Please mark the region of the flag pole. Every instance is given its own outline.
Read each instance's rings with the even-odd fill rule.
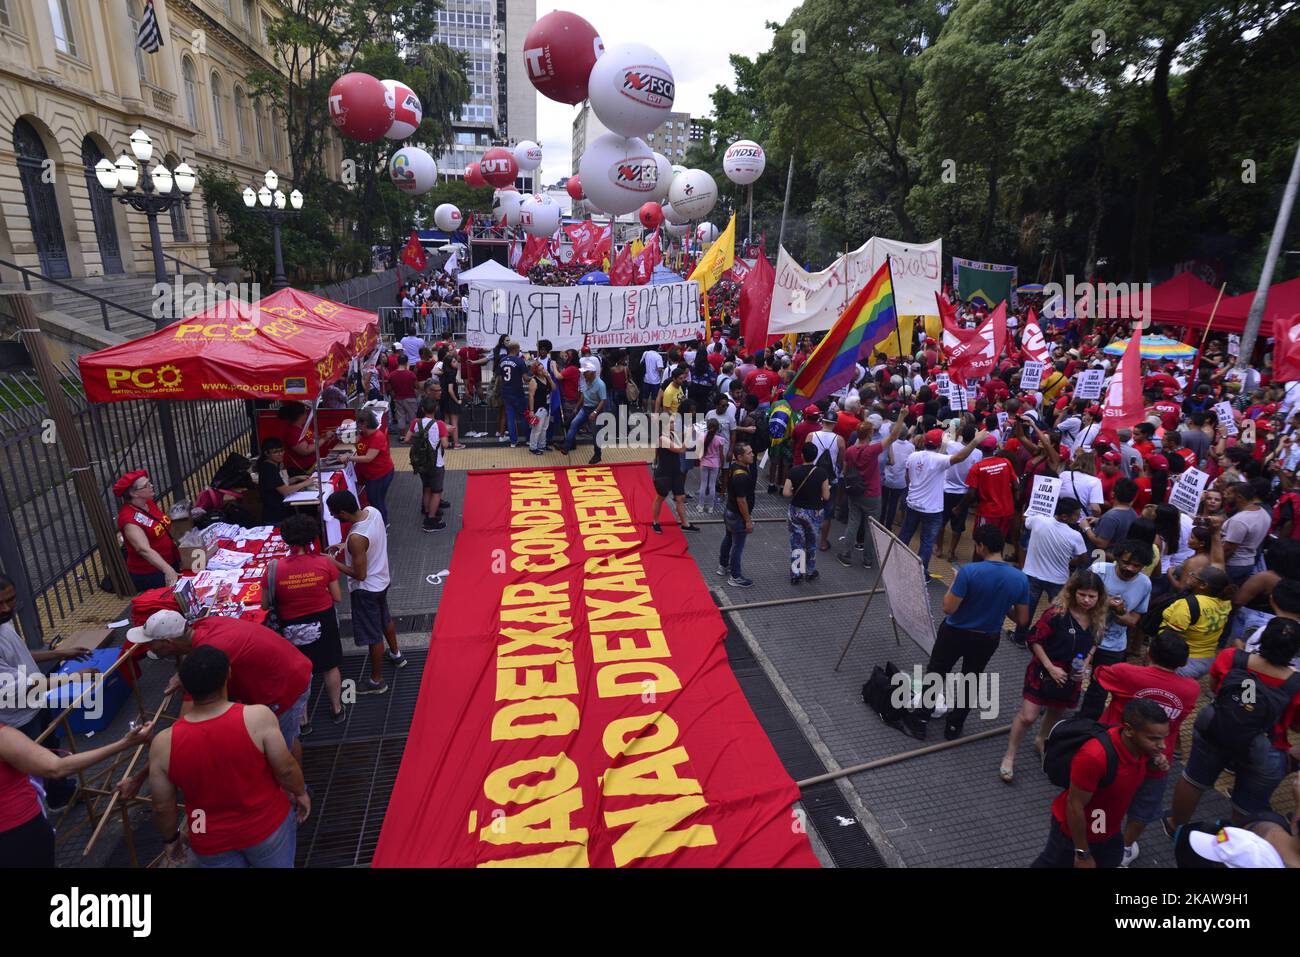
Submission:
[[[898,354],[901,362],[903,356],[903,352],[901,330],[901,317],[899,313],[898,302],[894,292],[894,286],[892,276],[892,260],[887,256],[886,263],[889,274],[891,289],[891,299],[893,300],[896,322],[896,331],[898,342]]]
[[[1194,390],[1196,375],[1199,368],[1199,363],[1214,320],[1221,301],[1226,289],[1226,280],[1221,286],[1203,332],[1202,338],[1193,363],[1190,386]]]

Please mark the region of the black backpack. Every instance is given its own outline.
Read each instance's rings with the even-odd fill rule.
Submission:
[[[832,454],[830,448],[821,448],[818,456],[813,464],[824,472],[830,482],[834,485],[836,476]],[[835,434],[833,433],[822,433],[825,434]]]
[[[413,430],[413,436],[409,452],[409,459],[412,469],[417,473],[429,473],[435,470],[437,461],[436,454],[429,436],[431,432],[440,429],[436,422],[431,423],[427,428],[421,428],[418,421]],[[439,442],[441,437],[439,432]]]
[[[1213,703],[1213,712],[1205,734],[1213,743],[1236,754],[1244,753],[1260,735],[1271,736],[1273,729],[1282,718],[1290,701],[1300,689],[1300,673],[1294,673],[1279,687],[1268,686],[1248,669],[1249,652],[1239,649],[1234,653],[1230,669],[1220,685]]]
[[[1163,630],[1163,615],[1166,610],[1180,600],[1186,599],[1189,606],[1189,627],[1199,620],[1201,608],[1197,596],[1191,593],[1173,592],[1150,604],[1148,610],[1140,620],[1140,629],[1146,636],[1155,637]]]
[[[868,680],[862,687],[862,698],[867,707],[878,715],[881,720],[892,727],[898,728],[902,726],[905,709],[898,707],[895,701],[896,675],[900,673],[898,668],[888,660],[885,667],[875,666]],[[908,697],[910,703],[910,689]]]
[[[1107,764],[1105,773],[1097,788],[1104,788],[1113,783],[1118,770],[1119,757],[1108,732],[1110,727],[1087,717],[1074,717],[1060,721],[1050,731],[1046,740],[1042,761],[1042,767],[1052,784],[1064,789],[1070,787],[1070,775],[1072,762],[1081,747],[1091,740],[1099,740],[1106,754]]]

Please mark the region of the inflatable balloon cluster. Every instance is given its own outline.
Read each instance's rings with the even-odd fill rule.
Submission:
[[[410,87],[397,80],[379,80],[369,74],[354,72],[341,76],[331,87],[328,101],[330,117],[341,136],[362,143],[371,143],[385,138],[398,143],[413,135],[423,120],[422,103]],[[428,152],[417,147],[404,147],[394,152],[389,161],[389,177],[398,190],[411,195],[420,195],[431,190],[437,181],[437,164]]]

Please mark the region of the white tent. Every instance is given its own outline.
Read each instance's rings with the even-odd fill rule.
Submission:
[[[488,260],[479,266],[459,272],[458,283],[462,285],[472,283],[477,283],[489,285],[498,285],[504,283],[527,283],[528,279],[494,260]]]

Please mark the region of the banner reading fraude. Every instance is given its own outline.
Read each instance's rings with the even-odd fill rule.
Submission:
[[[675,525],[656,535],[649,528],[653,490],[644,464],[470,473],[463,533],[457,538],[447,590],[441,599],[416,713],[373,863],[377,866],[695,866],[817,866],[792,804],[799,797],[734,679],[723,648],[724,624]]]

